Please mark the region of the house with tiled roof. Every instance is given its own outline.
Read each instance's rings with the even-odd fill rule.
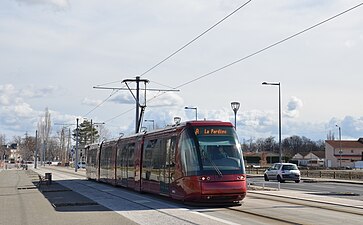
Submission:
[[[359,138],[358,140],[325,140],[325,158],[327,167],[353,167],[355,162],[363,160],[363,138]]]
[[[300,166],[319,167],[323,167],[325,164],[325,151],[312,151],[314,152],[310,152],[304,156],[299,153],[297,153],[292,157],[293,158],[289,161],[295,163]]]

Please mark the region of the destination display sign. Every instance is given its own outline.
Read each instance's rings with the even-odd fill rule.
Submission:
[[[229,127],[194,127],[194,132],[196,136],[213,136],[230,135],[231,133],[231,128]]]

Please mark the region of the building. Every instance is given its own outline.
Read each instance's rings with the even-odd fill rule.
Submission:
[[[325,151],[313,151],[315,152],[310,152],[304,156],[299,153],[295,154],[290,161],[291,162],[297,164],[298,166],[317,167],[323,167],[325,163]]]
[[[355,162],[363,160],[363,138],[359,138],[357,141],[349,140],[325,140],[325,152],[326,166],[335,168],[342,167],[348,167],[352,168]]]
[[[309,152],[306,156],[305,154],[304,158],[307,162],[307,166],[310,167],[324,167],[325,163],[325,151],[315,151],[313,152]]]

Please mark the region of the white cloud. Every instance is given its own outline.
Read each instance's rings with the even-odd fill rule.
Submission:
[[[37,88],[33,85],[29,85],[22,88],[17,89],[13,84],[7,84],[3,85],[0,85],[0,103],[4,105],[10,105],[16,103],[23,102],[23,98],[39,98],[46,97],[54,93],[59,90],[58,88],[53,86],[49,86],[44,88]]]
[[[18,124],[7,128],[23,127],[20,134],[35,120],[28,117],[20,122],[27,114],[32,115],[46,106],[56,107],[60,115],[54,116],[60,121],[75,121],[70,114],[87,112],[104,99],[92,93],[91,87],[97,84],[130,78],[143,72],[232,11],[243,2],[214,0],[172,1],[144,1],[140,2],[111,0],[107,3],[94,0],[79,1],[61,0],[9,0],[0,2],[2,12],[0,21],[0,48],[5,49],[0,54],[0,64],[3,83],[15,83],[11,85],[0,85],[0,96],[1,130],[7,132],[2,125],[9,123]],[[358,103],[363,93],[359,83],[362,53],[363,35],[359,8],[325,24],[242,62],[182,87],[180,92],[163,95],[149,102],[146,109],[147,116],[158,121],[160,125],[171,123],[174,116],[181,116],[184,121],[195,117],[194,110],[184,110],[184,105],[197,106],[200,119],[216,119],[234,122],[233,113],[230,108],[224,109],[231,99],[244,102],[237,116],[238,130],[242,137],[276,135],[278,130],[277,99],[276,90],[260,87],[261,82],[266,80],[282,82],[282,96],[297,96],[305,102],[293,98],[284,106],[283,135],[297,134],[304,132],[314,135],[314,130],[323,130],[331,117],[344,118],[343,134],[349,136],[362,135],[361,126],[362,107]],[[322,0],[292,1],[280,0],[274,1],[254,1],[186,48],[147,74],[142,78],[151,79],[175,87],[246,56],[352,6],[352,1],[336,1]],[[125,113],[113,120],[114,116],[135,106],[135,100],[128,91],[123,91],[87,116],[94,119],[111,120],[106,126],[133,127],[134,112]],[[51,98],[60,83],[67,87],[67,92],[62,93],[62,98]],[[72,10],[59,14],[46,12],[50,10],[68,10],[72,2]],[[23,86],[29,83],[45,84],[46,88]],[[336,102],[344,102],[344,107],[336,107]],[[146,99],[151,100],[154,93],[149,93]],[[353,120],[346,119],[345,115],[352,115]],[[128,105],[115,105],[110,102]],[[60,118],[62,114],[69,118]]]
[[[135,104],[135,101],[131,94],[127,92],[121,92],[121,93],[111,98],[110,101],[118,104]]]
[[[337,139],[338,135],[338,129],[337,125],[341,127],[341,132],[343,140],[344,139],[357,139],[357,137],[363,137],[363,117],[358,117],[358,118],[351,116],[345,116],[341,121],[337,118],[332,118],[328,123],[328,127],[336,134],[335,136]]]
[[[86,97],[86,99],[85,97],[82,101],[82,104],[92,106],[97,106],[101,104],[102,102],[102,100],[91,99]]]
[[[15,87],[11,84],[7,84],[3,85],[0,85],[0,104],[4,106],[7,106],[11,104],[12,103],[12,99],[14,95],[16,92]]]
[[[356,44],[357,43],[353,40],[347,40],[347,42],[346,40],[344,44],[347,48],[351,48],[355,46]]]
[[[34,130],[34,128],[41,112],[34,109],[32,105],[26,101],[29,98],[44,98],[58,89],[53,87],[37,88],[32,85],[29,85],[23,88],[16,87],[12,84],[6,84],[4,85],[0,85],[0,114],[2,115],[0,121],[0,130],[11,131],[22,133],[27,131]]]
[[[64,10],[69,8],[70,7],[70,3],[69,0],[14,0],[16,1],[20,4],[33,5],[43,5],[50,6],[52,9],[57,10]]]
[[[29,104],[25,103],[22,103],[14,106],[14,111],[17,116],[22,117],[30,117],[34,116],[34,111]]]
[[[288,110],[284,111],[284,115],[289,118],[297,118],[299,115],[299,111],[303,106],[303,101],[294,96],[292,96],[289,101],[287,105],[287,109]]]
[[[35,98],[39,98],[48,96],[54,93],[60,89],[54,86],[50,86],[43,88],[37,88],[33,85],[29,85],[23,88],[19,91],[19,95],[23,97]]]
[[[151,97],[150,101],[148,101],[147,106],[152,107],[182,107],[183,103],[184,105],[184,100],[178,94],[174,93],[166,93],[164,94],[158,96],[158,97],[154,99]]]

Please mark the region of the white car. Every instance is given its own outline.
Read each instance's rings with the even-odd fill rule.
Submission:
[[[297,183],[299,183],[301,179],[301,175],[299,170],[296,164],[288,163],[275,163],[269,168],[264,172],[264,177],[265,181],[274,180],[276,180],[280,182],[285,182],[286,180],[290,181],[294,181]]]
[[[78,168],[84,168],[82,169],[86,168],[86,162],[78,162]]]

